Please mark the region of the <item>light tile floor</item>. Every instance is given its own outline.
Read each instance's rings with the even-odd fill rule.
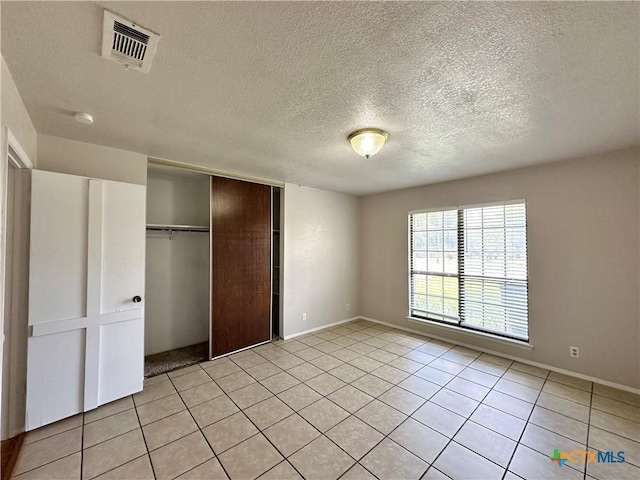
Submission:
[[[56,478],[149,479],[292,479],[296,478],[317,479],[514,479],[565,478],[640,479],[640,396],[451,344],[360,320],[286,341],[279,341],[146,380],[143,392],[29,433],[17,470],[17,479]],[[568,463],[561,467],[549,460],[555,449],[564,452],[589,450],[624,451],[625,463]]]

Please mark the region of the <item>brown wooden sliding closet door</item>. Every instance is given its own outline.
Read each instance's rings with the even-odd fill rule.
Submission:
[[[265,341],[270,339],[271,283],[271,186],[218,177],[212,177],[211,203],[212,275],[212,305],[211,354],[215,357]]]

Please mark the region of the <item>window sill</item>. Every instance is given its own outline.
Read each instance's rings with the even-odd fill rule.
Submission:
[[[430,320],[407,316],[406,319],[410,321],[444,329],[472,337],[485,339],[509,345],[510,346],[530,350],[534,348],[534,345],[528,342],[503,337],[486,332],[471,330]]]

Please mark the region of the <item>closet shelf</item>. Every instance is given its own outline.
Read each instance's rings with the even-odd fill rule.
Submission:
[[[146,229],[149,231],[164,231],[175,232],[179,231],[190,232],[209,232],[209,226],[188,225],[162,224],[147,224]]]

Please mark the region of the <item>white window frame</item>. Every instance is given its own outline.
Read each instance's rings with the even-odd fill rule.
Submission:
[[[458,211],[458,241],[460,237],[460,231],[464,229],[464,225],[460,224],[460,219],[466,209],[482,208],[494,206],[506,206],[516,204],[525,204],[525,239],[528,244],[527,203],[525,199],[512,200],[457,206],[452,206],[415,210],[407,212],[407,238],[408,252],[407,263],[408,273],[407,277],[408,283],[408,319],[424,323],[429,323],[475,335],[494,337],[500,340],[528,344],[529,338],[528,285],[529,280],[528,265],[528,248],[526,255],[526,276],[525,283],[527,290],[526,302],[527,306],[526,318],[527,322],[527,336],[512,335],[495,330],[475,326],[465,323],[460,310],[460,305],[463,301],[461,288],[460,260],[464,255],[464,250],[460,251],[460,246],[458,242],[458,266],[457,273],[453,275],[444,273],[440,276],[453,276],[458,278],[459,293],[458,300],[458,317],[450,317],[452,321],[427,316],[414,316],[412,304],[413,295],[412,288],[412,280],[413,272],[412,268],[413,246],[412,242],[413,236],[411,220],[412,215],[435,212],[443,212],[453,210]]]

